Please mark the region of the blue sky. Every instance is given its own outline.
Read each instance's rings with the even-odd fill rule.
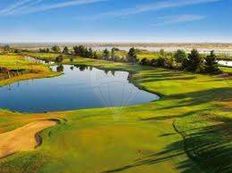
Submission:
[[[91,42],[104,41],[113,42],[205,42],[232,42],[232,0],[1,0],[0,5],[0,42],[79,42],[83,41]]]

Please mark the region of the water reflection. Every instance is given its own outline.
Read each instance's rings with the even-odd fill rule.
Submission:
[[[68,65],[60,65],[58,66],[51,66],[52,70],[56,71],[63,72],[63,75],[53,78],[33,80],[24,81],[0,88],[0,107],[23,112],[36,112],[57,111],[77,109],[81,108],[102,107],[123,106],[144,103],[159,99],[157,95],[140,90],[128,81],[131,76],[128,72],[107,70],[102,70],[84,65],[78,65],[74,66]]]
[[[219,63],[218,64],[222,65],[223,66],[232,67],[232,61],[230,61],[221,60],[217,62]]]
[[[63,72],[64,70],[64,66],[63,65],[59,65],[56,67],[56,71],[59,72]]]

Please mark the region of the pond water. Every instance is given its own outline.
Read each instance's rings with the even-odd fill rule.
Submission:
[[[223,66],[232,67],[232,61],[229,61],[221,60],[217,62],[219,63],[218,64]]]
[[[138,104],[149,102],[159,99],[159,96],[139,89],[127,80],[132,76],[128,72],[120,71],[107,71],[85,66],[75,66],[65,65],[63,66],[56,66],[50,67],[54,70],[63,71],[63,75],[57,77],[23,81],[6,86],[0,88],[0,108],[9,109],[14,111],[27,112],[38,112],[57,111],[70,110],[84,108],[105,107],[122,106]]]

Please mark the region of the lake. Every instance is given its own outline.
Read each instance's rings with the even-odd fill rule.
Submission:
[[[232,61],[229,61],[221,60],[217,62],[219,63],[218,64],[223,66],[232,67]]]
[[[85,108],[108,107],[132,105],[146,103],[160,99],[158,95],[141,90],[129,81],[131,74],[124,71],[108,71],[86,66],[80,66],[62,65],[60,66],[51,66],[52,70],[63,72],[63,75],[57,77],[23,81],[15,83],[11,85],[0,87],[0,108],[8,109],[13,111],[26,112],[37,112],[58,111],[71,110]]]

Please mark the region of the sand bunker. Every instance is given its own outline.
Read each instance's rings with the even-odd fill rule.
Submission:
[[[23,151],[28,151],[32,150],[36,147],[41,144],[41,141],[38,136],[38,133],[45,129],[56,125],[57,122],[53,120],[44,120],[42,121],[38,121],[30,123],[25,126],[19,128],[15,130],[1,134],[0,135],[0,158],[3,158],[18,152]]]

